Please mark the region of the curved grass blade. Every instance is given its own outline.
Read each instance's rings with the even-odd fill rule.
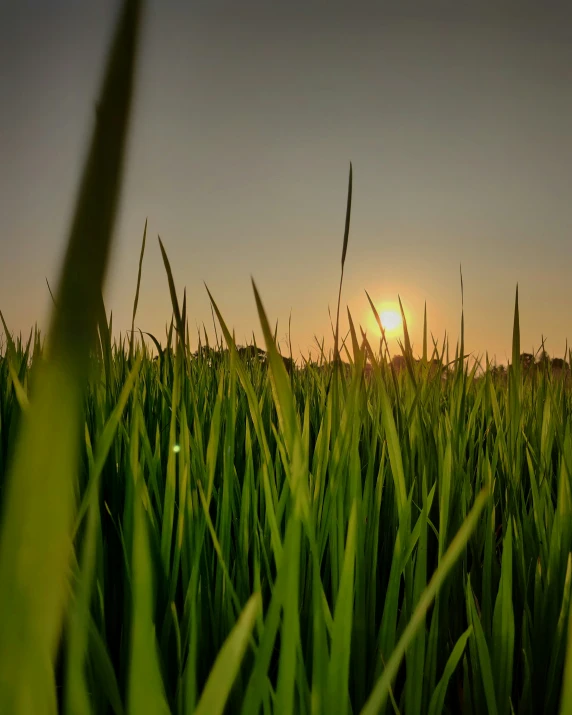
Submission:
[[[65,712],[71,715],[88,715],[92,712],[84,670],[89,638],[89,627],[90,615],[89,608],[96,562],[97,538],[100,517],[98,500],[99,490],[93,489],[90,498],[86,532],[82,550],[81,567],[79,574],[79,581],[69,620],[69,633],[65,690]],[[93,466],[93,454],[89,451],[90,468]]]
[[[355,584],[354,575],[356,552],[357,518],[357,506],[355,500],[350,515],[341,581],[335,607],[332,638],[331,643],[331,658],[328,666],[326,700],[326,712],[336,712],[342,715],[346,715],[348,711],[349,699],[348,686],[349,678]]]
[[[166,700],[159,663],[157,643],[154,621],[154,588],[152,564],[147,523],[141,497],[138,454],[139,450],[139,432],[138,417],[139,413],[135,410],[132,424],[130,448],[133,479],[133,487],[129,492],[133,501],[133,530],[132,563],[133,579],[131,642],[131,654],[129,668],[128,703],[128,713],[135,715],[145,712],[170,715],[170,710]]]
[[[161,252],[168,280],[169,289],[175,318],[176,326],[180,342],[183,347],[185,336],[183,323],[172,272],[168,258],[160,237],[158,237]]]
[[[462,270],[462,266],[460,263],[460,272],[461,294],[462,303],[461,320],[461,333],[460,346],[459,365],[461,369],[459,374],[462,374],[464,367],[464,292]]]
[[[512,690],[515,634],[515,623],[513,605],[512,582],[513,561],[512,552],[512,525],[509,520],[507,532],[503,540],[503,549],[501,567],[501,577],[494,609],[492,638],[491,659],[497,704],[499,715],[509,715],[511,708],[510,698]]]
[[[428,344],[427,337],[427,309],[425,301],[424,309],[424,313],[423,336],[423,362],[427,364],[428,357],[427,342]]]
[[[97,319],[100,342],[101,349],[103,357],[105,373],[108,385],[111,385],[112,367],[111,343],[112,327],[112,312],[110,315],[109,325],[107,319],[105,306],[101,289],[97,301]]]
[[[384,705],[388,697],[391,684],[398,672],[404,654],[416,635],[417,630],[422,624],[430,605],[443,584],[450,571],[462,553],[471,535],[475,529],[479,518],[489,498],[489,493],[484,489],[477,497],[471,510],[451,543],[440,564],[426,587],[410,620],[387,663],[382,676],[377,682],[369,698],[361,712],[361,715],[375,715]]]
[[[263,473],[265,495],[267,499],[267,514],[271,533],[273,553],[278,563],[282,557],[282,543],[276,515],[277,499],[271,488],[275,486],[271,480],[272,459],[269,448],[259,403],[243,361],[239,359],[235,342],[228,328],[216,303],[209,290],[205,285],[206,289],[222,330],[224,338],[228,346],[229,351],[234,354],[234,366],[246,395],[256,435],[263,453],[265,465]]]
[[[12,336],[8,328],[1,310],[0,312],[0,319],[2,323],[6,339],[6,351],[7,355],[11,355],[15,356],[16,352],[16,347]]]
[[[381,319],[379,313],[376,308],[367,290],[365,292],[367,297],[378,326],[382,337],[382,341],[385,345],[388,355],[390,355],[389,347],[387,341],[384,328],[381,322]]]
[[[494,682],[489,650],[476,606],[473,592],[469,578],[466,592],[467,608],[469,615],[470,623],[473,627],[473,635],[475,643],[476,659],[478,662],[473,664],[474,673],[480,673],[488,711],[492,715],[497,715],[498,711],[496,701]]]
[[[156,348],[157,348],[159,360],[161,362],[163,356],[163,352],[164,352],[160,344],[156,338],[150,333],[146,332],[143,332],[144,335],[146,335],[151,338]]]
[[[357,364],[361,352],[358,341],[357,336],[349,308],[348,307],[347,311],[350,330],[352,342],[352,346],[354,358],[354,362]]]
[[[46,276],[46,282],[51,298],[54,305],[55,306],[57,307],[57,304],[51,288],[47,278]]]
[[[258,313],[266,343],[267,352],[271,368],[270,374],[272,382],[276,408],[281,430],[284,435],[291,460],[293,457],[293,449],[301,443],[301,436],[300,427],[288,376],[284,363],[278,352],[275,341],[270,331],[270,327],[255,283],[252,281]]]
[[[20,408],[24,414],[27,414],[30,406],[29,400],[26,391],[19,378],[13,365],[10,356],[7,360],[8,369],[13,385],[16,398]]]
[[[261,594],[255,593],[248,601],[237,622],[221,649],[213,666],[194,715],[222,715],[229,694],[240,667],[241,663],[252,633],[261,605]]]
[[[94,622],[93,618],[90,618],[89,629],[89,649],[91,666],[94,673],[104,695],[114,715],[124,715],[124,709],[115,673],[105,643]]]
[[[518,291],[518,283],[516,287],[515,306],[514,311],[513,332],[512,355],[512,361],[513,371],[519,371],[520,363],[520,337],[519,314]]]
[[[443,675],[436,687],[431,698],[429,705],[428,715],[441,715],[444,705],[447,688],[450,680],[464,652],[466,644],[472,632],[472,626],[469,626],[467,630],[461,635],[451,653],[444,668]]]
[[[89,507],[93,491],[98,489],[99,479],[104,467],[122,417],[123,412],[138,376],[142,360],[142,355],[140,355],[133,367],[124,384],[116,405],[106,423],[96,446],[94,462],[90,467],[89,481],[75,518],[72,534],[74,540],[81,523]]]
[[[350,161],[349,180],[346,213],[344,236],[343,245],[341,264],[341,273],[339,289],[335,335],[334,348],[334,360],[337,362],[339,358],[338,346],[339,332],[339,316],[344,270],[348,244],[351,213],[353,174],[352,165]]]
[[[140,286],[142,270],[142,266],[145,248],[148,222],[146,218],[141,250],[138,271],[137,284],[132,317],[131,336],[130,344],[129,361],[131,361],[133,357],[134,337],[134,326],[139,297]]]
[[[297,650],[300,639],[299,616],[299,601],[301,526],[298,518],[295,513],[288,522],[286,540],[288,548],[284,553],[284,564],[286,571],[286,581],[283,594],[283,615],[281,633],[281,642],[275,705],[275,712],[281,715],[295,712]]]

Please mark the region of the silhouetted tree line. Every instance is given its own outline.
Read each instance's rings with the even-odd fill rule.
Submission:
[[[520,353],[520,364],[525,376],[534,374],[545,370],[549,370],[556,374],[566,373],[570,371],[570,364],[561,358],[551,358],[547,351],[542,351],[538,357],[531,353],[526,352]],[[507,373],[507,366],[501,365],[495,366],[491,368],[492,375],[505,376]]]
[[[206,361],[209,365],[216,366],[220,365],[228,356],[229,352],[228,348],[213,348],[209,346],[202,346],[191,355],[194,359]],[[247,364],[254,365],[252,364],[268,365],[268,357],[266,351],[254,345],[247,346],[237,346],[237,352],[240,358]],[[295,362],[289,357],[285,356],[281,356],[286,368],[289,374],[295,367]]]
[[[546,351],[542,351],[538,357],[531,353],[523,352],[520,356],[520,363],[525,376],[534,374],[546,369],[558,374],[570,372],[570,364],[561,358],[551,358]],[[228,359],[229,349],[220,347],[215,348],[202,345],[192,355],[192,359],[205,361],[208,365],[216,367]],[[257,364],[264,366],[268,366],[268,357],[266,351],[255,345],[237,346],[237,352],[241,360],[250,366]],[[448,367],[435,357],[427,361],[430,375],[441,374],[444,378],[449,372]],[[404,355],[396,355],[391,360],[392,367],[398,373],[408,368]],[[304,364],[316,370],[328,370],[334,366],[334,361],[329,363],[325,359],[319,363],[308,361]],[[490,369],[493,376],[502,378],[507,376],[509,366],[501,365],[493,365]],[[298,367],[292,358],[282,355],[281,356],[287,371],[290,375]],[[347,376],[351,375],[352,367],[349,363],[338,358],[336,362]],[[366,376],[372,375],[372,365],[368,361],[363,368]],[[422,359],[412,359],[415,364],[423,363]],[[449,368],[454,369],[454,364]]]

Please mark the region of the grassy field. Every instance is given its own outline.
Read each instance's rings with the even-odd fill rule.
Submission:
[[[174,313],[167,340],[134,331],[116,342],[102,298],[128,128],[141,2],[126,0],[112,47],[46,341],[35,331],[27,342],[13,337],[4,323],[5,347],[0,366],[0,711],[17,715],[112,713],[240,714],[475,713],[572,713],[572,621],[569,617],[572,580],[572,392],[563,377],[541,369],[525,379],[520,363],[518,292],[515,307],[512,367],[502,381],[488,368],[479,380],[464,358],[463,327],[457,352],[443,379],[432,361],[444,362],[445,346],[428,346],[426,325],[422,359],[414,360],[406,328],[403,337],[404,370],[394,371],[383,342],[373,346],[351,321],[347,341],[338,338],[339,308],[333,360],[295,368],[279,354],[261,298],[253,285],[266,352],[238,350],[212,296],[212,304],[220,326],[220,344],[191,353],[185,299],[179,304],[166,252],[161,246]],[[351,203],[351,172],[341,274],[348,250]],[[139,265],[138,296],[146,232]]]

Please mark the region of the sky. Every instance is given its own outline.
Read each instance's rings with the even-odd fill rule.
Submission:
[[[215,332],[205,282],[240,344],[261,336],[251,282],[254,278],[272,325],[278,320],[278,336],[284,348],[290,318],[293,355],[317,355],[316,337],[332,344],[330,317],[336,311],[350,160],[353,165],[352,215],[342,297],[342,332],[347,331],[346,307],[370,335],[376,335],[366,289],[380,310],[394,310],[401,296],[415,351],[420,352],[425,301],[429,328],[440,345],[447,331],[453,354],[460,332],[462,266],[466,350],[507,363],[511,350],[515,290],[518,282],[522,351],[538,349],[543,335],[550,355],[563,356],[567,338],[572,342],[570,278],[572,271],[572,12],[563,3],[401,3],[250,2],[147,0],[122,197],[104,295],[116,332],[130,330],[143,228],[148,219],[148,236],[136,326],[165,342],[165,327],[172,315],[169,290],[157,239],[160,234],[170,260],[179,295],[186,289],[191,337],[204,324],[211,339]],[[51,304],[46,278],[55,289],[94,114],[105,58],[120,3],[116,0],[39,0],[16,3],[0,0],[0,307],[11,331],[27,333],[34,324],[46,330]]]

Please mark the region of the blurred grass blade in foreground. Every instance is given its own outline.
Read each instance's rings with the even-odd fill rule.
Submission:
[[[93,134],[79,190],[49,333],[46,358],[38,367],[29,411],[21,425],[7,477],[7,488],[4,496],[0,543],[0,713],[39,715],[56,712],[57,706],[53,669],[68,589],[73,503],[82,428],[82,399],[88,367],[89,353],[95,338],[97,308],[106,269],[119,194],[133,87],[135,59],[142,3],[138,0],[127,0],[123,5],[108,61]]]

